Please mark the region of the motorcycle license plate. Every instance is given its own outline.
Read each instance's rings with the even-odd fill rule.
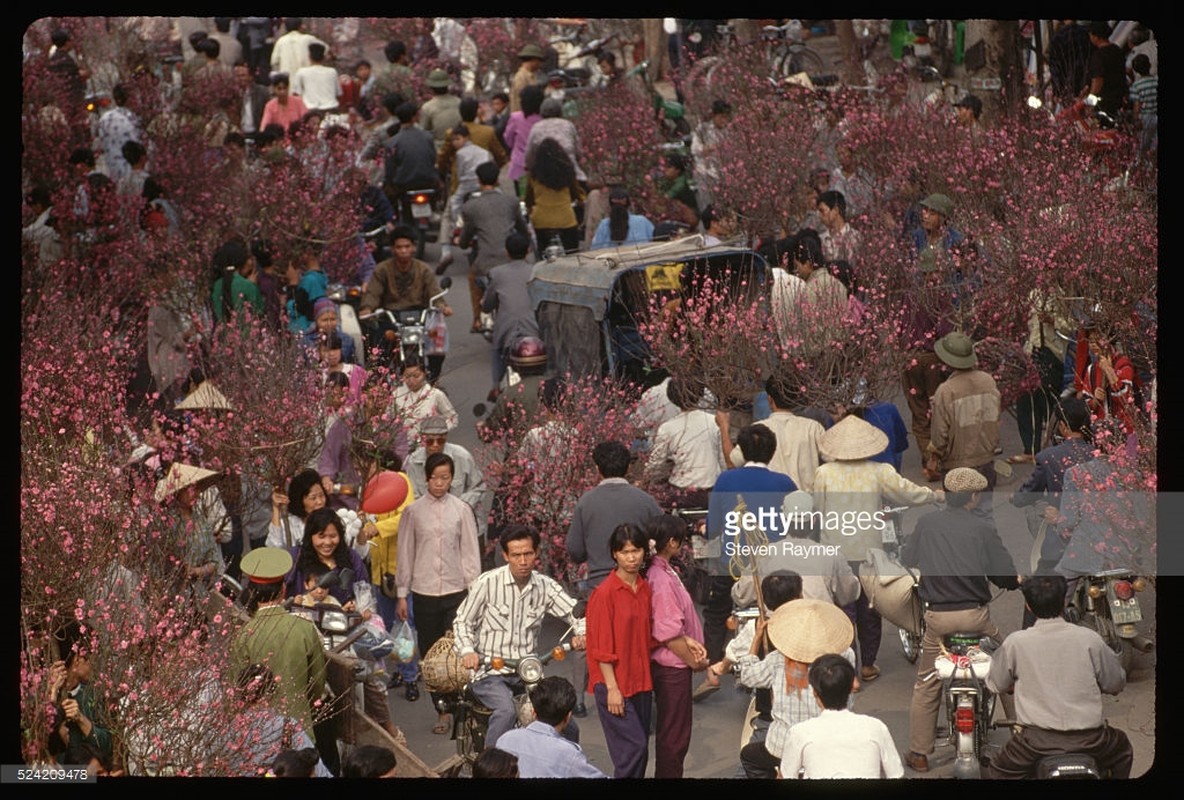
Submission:
[[[411,209],[413,218],[419,219],[423,218],[430,217],[431,213],[431,206],[428,204],[417,205],[419,204],[413,204]]]
[[[1142,620],[1141,608],[1137,598],[1133,597],[1127,600],[1120,599],[1111,592],[1107,592],[1107,597],[1110,607],[1112,621],[1117,625],[1134,623]]]

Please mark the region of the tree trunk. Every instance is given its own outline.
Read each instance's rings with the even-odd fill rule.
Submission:
[[[995,24],[996,46],[998,50],[998,74],[1002,82],[1000,98],[1004,115],[1012,114],[1024,100],[1025,92],[1023,55],[1018,20],[997,20]]]
[[[852,20],[848,19],[835,20],[837,35],[841,57],[841,62],[837,65],[840,78],[844,85],[862,85],[866,83],[866,75],[859,57],[859,51]]]
[[[661,18],[644,18],[643,23],[643,31],[645,46],[645,56],[650,62],[649,74],[652,80],[658,80],[668,72],[667,35],[663,29]]]

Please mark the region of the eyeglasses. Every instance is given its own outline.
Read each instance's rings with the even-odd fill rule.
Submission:
[[[441,435],[439,436],[425,436],[422,437],[425,444],[431,445],[440,444],[444,444],[446,441],[446,436]]]

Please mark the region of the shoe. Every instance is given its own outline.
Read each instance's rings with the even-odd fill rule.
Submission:
[[[399,672],[395,672],[391,677],[388,683],[388,688],[394,689],[403,685],[405,681],[403,675]]]
[[[866,665],[861,668],[860,679],[864,682],[869,682],[873,681],[879,677],[881,671],[877,666],[871,665]]]
[[[922,773],[928,772],[929,768],[926,755],[910,751],[906,755],[904,760],[906,765],[915,772]]]
[[[450,249],[445,251],[435,269],[435,274],[439,276],[443,275],[447,269],[453,262],[453,256]]]
[[[407,683],[404,694],[407,701],[412,702],[416,701],[420,696],[420,691],[416,683]]]
[[[579,701],[574,707],[572,712],[574,717],[583,718],[587,717],[588,712],[585,704],[583,701]]]
[[[438,735],[448,734],[452,727],[453,721],[451,713],[440,714],[437,722],[432,729],[432,733]]]
[[[1035,456],[1032,454],[1019,454],[1011,456],[1006,459],[1006,463],[1014,465],[1023,464],[1035,464]]]
[[[693,691],[692,698],[692,702],[697,702],[706,697],[717,692],[720,688],[720,683],[712,684],[705,680]]]

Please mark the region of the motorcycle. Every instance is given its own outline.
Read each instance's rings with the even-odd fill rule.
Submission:
[[[955,750],[953,772],[954,778],[975,779],[981,777],[981,767],[985,761],[983,753],[995,708],[995,696],[988,686],[986,680],[991,664],[990,652],[994,647],[994,641],[977,633],[952,633],[943,637],[941,652],[934,663],[937,673],[943,683],[942,694],[946,712],[948,738]]]
[[[398,373],[410,359],[426,364],[426,356],[441,354],[447,350],[448,343],[447,328],[442,315],[434,306],[435,302],[444,297],[452,284],[451,277],[445,276],[440,281],[441,291],[430,298],[427,307],[397,310],[379,309],[369,314],[359,316],[358,321],[370,323],[366,333],[368,346],[382,351],[384,361]]]
[[[924,601],[914,603],[911,610],[914,624],[898,626],[898,631],[902,652],[909,663],[915,663],[921,652],[921,644],[924,633]],[[903,530],[901,517],[908,507],[885,507],[883,511],[884,529],[880,532],[884,551],[895,561],[899,561],[900,552],[903,547]],[[919,584],[918,577],[907,568],[902,567],[913,579],[913,591],[915,595]]]
[[[358,315],[362,292],[362,286],[337,283],[327,285],[326,296],[337,304],[338,308],[339,323],[342,334],[350,336],[354,343],[354,349],[355,359],[360,367],[364,367],[365,343]]]
[[[435,241],[438,237],[439,214],[434,208],[437,193],[435,188],[424,188],[404,191],[400,204],[399,212],[399,222],[412,228],[416,234],[416,259],[423,259],[427,240]],[[433,225],[437,226],[433,233]]]
[[[1119,658],[1122,667],[1129,674],[1136,650],[1143,653],[1151,652],[1155,644],[1136,630],[1136,623],[1141,622],[1143,617],[1138,594],[1146,589],[1147,581],[1128,570],[1118,569],[1078,578],[1065,612],[1069,621],[1096,631]]]
[[[476,757],[485,749],[485,739],[492,710],[483,705],[471,691],[471,677],[458,692],[443,695],[437,703],[438,712],[451,714],[453,719],[451,738],[456,742],[457,752],[455,764],[450,770],[442,773],[442,777],[470,776]],[[545,667],[553,661],[562,661],[573,649],[571,642],[564,642],[543,655],[530,655],[520,659],[509,659],[488,655],[481,657],[479,673],[484,669],[513,669],[522,684],[522,690],[514,695],[518,726],[525,727],[535,719],[529,693],[545,675]]]

